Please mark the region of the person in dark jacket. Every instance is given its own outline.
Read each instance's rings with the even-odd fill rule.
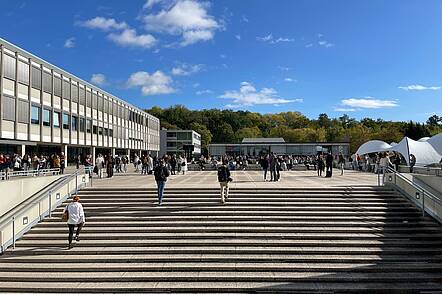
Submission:
[[[159,164],[155,167],[154,172],[155,180],[157,184],[158,202],[159,205],[162,205],[164,190],[167,179],[170,175],[169,171],[165,165],[164,159],[159,159]]]
[[[262,157],[261,156],[260,163],[260,164],[264,172],[264,181],[266,181],[267,174],[269,166],[268,156],[266,155]]]
[[[329,152],[326,156],[326,177],[332,177],[333,161],[333,155],[330,153]]]
[[[228,167],[227,166],[227,162],[223,161],[222,165],[218,168],[218,180],[220,184],[220,190],[221,202],[223,205],[228,198],[229,190],[228,183],[232,180],[230,176],[230,171]]]
[[[323,157],[322,155],[318,155],[317,158],[317,170],[318,176],[322,177],[322,174],[325,168],[325,163],[324,165]]]
[[[106,164],[106,171],[108,179],[113,177],[114,169],[114,160],[113,156],[109,155],[108,154],[108,158]]]

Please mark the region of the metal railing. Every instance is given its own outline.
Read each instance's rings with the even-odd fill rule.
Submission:
[[[423,217],[427,213],[433,217],[437,220],[442,223],[442,217],[437,213],[442,211],[442,200],[437,196],[426,189],[420,185],[412,181],[400,173],[390,167],[383,169],[382,180],[382,184],[390,183],[394,185],[401,193],[405,195],[416,205],[421,209]],[[399,181],[401,181],[414,191],[414,195],[410,195],[404,188],[399,186]],[[432,208],[432,209],[426,204],[430,202],[436,206],[436,209]],[[378,176],[378,182],[379,180],[380,173]]]
[[[21,177],[41,176],[54,175],[59,175],[60,173],[60,169],[58,168],[54,168],[52,169],[42,169],[34,170],[20,171],[0,172],[0,180],[8,180],[12,178]]]
[[[34,225],[38,222],[42,220],[47,216],[51,217],[54,204],[52,198],[53,193],[66,186],[67,184],[67,195],[59,198],[58,202],[62,202],[65,198],[69,198],[72,192],[77,193],[78,191],[78,177],[80,174],[77,170],[75,173],[67,175],[61,178],[60,178],[44,189],[38,192],[2,216],[0,218],[0,232],[4,230],[7,226],[12,226],[12,238],[0,244],[0,253],[3,253],[5,249],[11,245],[15,248],[16,240],[22,236],[26,232]],[[30,224],[19,232],[16,231],[16,223],[17,217],[24,215],[28,211],[38,205],[38,218],[29,223]],[[43,211],[42,210],[42,203],[48,203],[48,209]],[[75,177],[75,187],[70,187],[70,182],[74,180]]]

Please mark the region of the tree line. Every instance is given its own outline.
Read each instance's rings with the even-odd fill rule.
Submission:
[[[325,113],[320,114],[317,119],[309,119],[300,112],[292,111],[273,114],[261,114],[256,112],[213,109],[195,110],[190,110],[180,104],[163,109],[157,106],[145,111],[159,118],[163,129],[192,129],[201,134],[202,138],[202,148],[206,153],[209,143],[236,143],[247,137],[282,137],[288,142],[294,143],[299,142],[350,142],[350,152],[355,152],[360,145],[367,141],[376,139],[388,142],[398,142],[405,136],[415,140],[442,132],[442,117],[435,115],[429,117],[425,124],[411,121],[405,122],[386,121],[381,119],[364,118],[359,121],[345,114],[337,118],[331,118]]]

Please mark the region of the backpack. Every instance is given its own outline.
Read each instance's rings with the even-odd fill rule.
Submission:
[[[220,168],[219,166],[218,173],[218,181],[221,182],[227,182],[228,180],[227,170],[226,167],[222,166]]]

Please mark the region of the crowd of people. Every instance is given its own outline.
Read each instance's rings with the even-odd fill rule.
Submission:
[[[14,154],[10,155],[6,154],[0,154],[0,171],[2,172],[21,171],[38,170],[58,168],[63,174],[66,166],[66,157],[62,151],[59,155],[55,153],[51,155],[35,155],[37,154],[32,155],[26,154],[22,156],[18,154]]]

